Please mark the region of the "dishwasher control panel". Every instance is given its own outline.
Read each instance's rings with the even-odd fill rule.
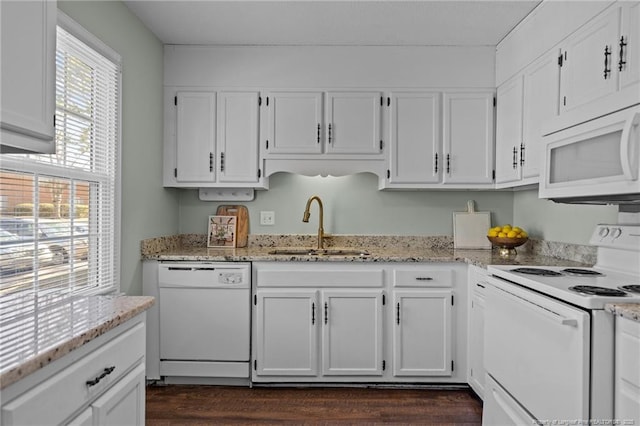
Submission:
[[[220,272],[218,276],[218,282],[221,284],[240,284],[244,282],[244,277],[242,272]]]
[[[158,272],[158,282],[160,287],[225,288],[250,288],[250,265],[242,263],[224,263],[220,262],[216,263],[198,262],[164,262],[159,265]]]

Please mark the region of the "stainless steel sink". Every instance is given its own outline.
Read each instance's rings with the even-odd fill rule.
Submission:
[[[371,254],[365,250],[351,249],[276,249],[269,252],[269,254],[278,255],[287,255],[330,256],[356,256],[363,257],[368,256]]]

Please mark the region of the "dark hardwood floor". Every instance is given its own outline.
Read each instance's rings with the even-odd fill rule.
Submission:
[[[146,425],[203,425],[248,424],[362,424],[475,425],[481,425],[482,403],[471,390],[406,389],[343,387],[312,388],[199,386],[170,385],[166,386],[148,386],[146,390]]]

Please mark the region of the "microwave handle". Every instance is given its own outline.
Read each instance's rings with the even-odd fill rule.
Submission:
[[[640,139],[640,136],[633,137],[632,128],[638,126],[640,123],[640,112],[635,112],[628,120],[625,124],[621,136],[620,153],[620,157],[623,173],[627,180],[636,180],[638,170],[633,168],[632,163],[637,155],[637,153],[630,154],[630,150],[632,147],[632,139],[636,140]]]

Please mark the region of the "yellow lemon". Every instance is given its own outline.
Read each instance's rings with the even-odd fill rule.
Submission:
[[[528,233],[526,231],[522,231],[520,234],[522,238],[524,238],[528,237]]]
[[[511,231],[511,227],[507,226],[503,226],[501,230],[501,232],[505,233],[505,234]]]
[[[512,230],[508,232],[507,235],[508,238],[515,238],[518,234],[514,231]]]
[[[512,228],[512,231],[516,231],[514,232],[519,233],[523,230],[519,227],[516,226]]]
[[[506,237],[507,234],[503,233],[505,232],[500,232],[499,234],[498,232],[498,237],[502,238]]]
[[[498,232],[494,230],[490,230],[488,233],[489,238],[490,237],[494,237],[498,236]]]

